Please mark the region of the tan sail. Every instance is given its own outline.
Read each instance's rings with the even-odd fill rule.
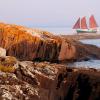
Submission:
[[[83,17],[81,20],[81,29],[88,29],[86,21],[86,17]]]
[[[73,29],[80,29],[80,18],[79,18],[73,27]]]
[[[98,26],[95,19],[93,15],[92,14],[89,20],[89,27],[92,28],[97,28]]]

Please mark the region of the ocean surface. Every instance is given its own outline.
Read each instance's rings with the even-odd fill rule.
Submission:
[[[35,29],[38,29],[50,32],[56,35],[70,35],[77,34],[76,30],[72,29],[72,27],[38,27]],[[100,32],[99,31],[99,33],[100,33]]]
[[[84,40],[79,40],[83,43],[88,44],[92,44],[98,46],[96,47],[100,47],[100,39],[86,39]]]
[[[92,68],[99,69],[100,71],[100,60],[90,60],[88,61],[83,61],[79,62],[69,63],[68,66],[70,67],[83,68]]]
[[[64,35],[69,34],[71,35],[72,34],[76,34],[76,31],[69,27],[38,27],[38,29],[50,32],[56,35],[62,35],[60,34]]]
[[[99,69],[100,71],[100,60],[94,60],[92,59],[88,61],[84,61],[71,63],[67,66],[74,67],[78,67],[91,68]],[[83,43],[88,44],[92,44],[98,46],[96,47],[100,47],[100,39],[86,39],[84,40],[79,40]]]

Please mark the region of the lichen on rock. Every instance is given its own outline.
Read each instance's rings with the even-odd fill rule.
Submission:
[[[0,71],[6,72],[10,72],[13,73],[17,67],[17,59],[14,57],[7,56],[5,57],[0,57]]]

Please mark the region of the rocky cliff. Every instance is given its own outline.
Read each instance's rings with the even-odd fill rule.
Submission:
[[[72,44],[71,45],[69,41],[63,41],[63,39],[48,32],[43,31],[35,30],[28,28],[22,26],[12,25],[1,23],[0,26],[0,46],[6,49],[7,51],[7,55],[14,56],[22,60],[36,60],[34,59],[43,60],[52,61],[63,60],[70,59],[74,57],[75,55],[75,49]],[[64,44],[62,46],[62,40]],[[67,48],[67,52],[66,54],[66,50]],[[64,47],[65,44],[65,49]]]
[[[88,56],[93,57],[100,59],[100,49],[94,46],[90,46],[90,45],[85,46],[84,44],[78,42],[71,39],[65,39],[64,37],[56,36],[48,32],[43,31],[34,29],[32,29],[25,27],[16,25],[12,25],[1,23],[0,24],[0,47],[2,47],[6,49],[7,51],[7,55],[10,56],[14,56],[21,60],[34,60],[45,61],[43,60],[50,61],[54,61],[52,62],[61,61],[78,60],[88,59],[87,58]]]

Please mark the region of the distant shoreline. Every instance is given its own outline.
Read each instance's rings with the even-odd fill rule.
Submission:
[[[73,39],[76,40],[89,39],[100,39],[100,34],[96,34],[84,33],[86,34],[81,34],[69,35],[59,35],[65,38]]]

